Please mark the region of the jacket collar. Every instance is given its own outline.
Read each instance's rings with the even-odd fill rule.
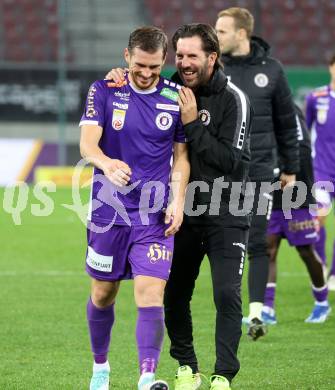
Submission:
[[[264,60],[264,58],[269,56],[270,52],[270,45],[263,39],[259,37],[253,36],[250,42],[250,53],[246,55],[238,56],[232,56],[228,54],[222,54],[221,59],[224,64],[229,65],[235,65],[243,63],[255,64],[260,62]]]

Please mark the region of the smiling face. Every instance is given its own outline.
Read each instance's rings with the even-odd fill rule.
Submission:
[[[180,77],[182,80],[185,86],[194,89],[201,85],[206,84],[212,75],[217,54],[215,52],[208,54],[203,50],[201,38],[197,35],[192,37],[179,38],[176,44],[176,49],[175,64]]]
[[[163,58],[163,49],[160,49],[153,53],[146,52],[136,47],[130,52],[128,49],[125,49],[125,59],[128,64],[129,70],[129,79],[138,89],[145,90],[151,89],[157,85],[162,68],[164,64],[165,58]]]

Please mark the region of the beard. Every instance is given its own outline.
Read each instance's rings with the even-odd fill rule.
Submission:
[[[191,68],[178,69],[178,72],[180,77],[183,81],[184,85],[187,87],[193,88],[197,88],[204,85],[208,82],[209,79],[208,74],[208,59],[206,59],[202,66],[196,69],[189,67]],[[193,80],[188,80],[183,77],[185,77],[183,73],[184,71],[188,71],[195,72],[196,78],[195,76]]]

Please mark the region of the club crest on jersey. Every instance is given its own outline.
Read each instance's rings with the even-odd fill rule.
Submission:
[[[328,111],[329,110],[324,108],[322,109],[318,109],[317,114],[317,122],[320,124],[325,124],[327,120]]]
[[[125,119],[126,111],[118,109],[114,109],[113,112],[112,123],[112,127],[116,130],[118,131],[122,129],[124,125]]]
[[[208,126],[208,123],[209,125],[211,118],[211,116],[208,110],[203,109],[198,112],[198,116],[201,121],[204,124],[202,125]]]
[[[258,73],[254,78],[255,85],[261,88],[263,88],[267,86],[269,82],[268,76],[266,74],[262,73]]]
[[[173,119],[170,113],[164,112],[162,112],[157,115],[155,122],[157,126],[160,130],[167,130],[171,127],[173,120]]]

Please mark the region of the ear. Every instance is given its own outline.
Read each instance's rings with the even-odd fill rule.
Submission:
[[[165,64],[167,56],[166,55],[163,59],[162,63],[161,68],[163,68]]]
[[[125,60],[129,66],[130,58],[130,54],[128,48],[125,48],[124,51],[124,56]]]
[[[247,33],[245,29],[244,28],[240,28],[237,32],[238,38],[241,40],[243,40],[247,39]]]
[[[213,52],[209,54],[208,59],[209,65],[214,66],[215,62],[217,58],[217,53],[215,52]]]

